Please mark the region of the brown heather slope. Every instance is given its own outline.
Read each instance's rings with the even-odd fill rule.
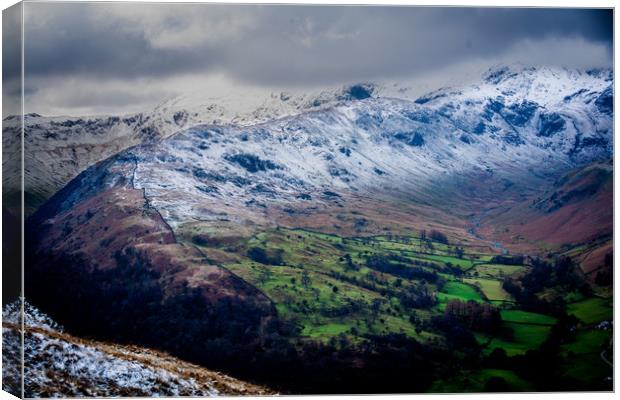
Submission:
[[[88,268],[100,271],[112,270],[119,267],[118,258],[120,254],[131,252],[138,253],[159,276],[165,281],[166,291],[172,294],[184,285],[198,289],[211,300],[219,300],[227,296],[242,298],[259,296],[258,301],[263,301],[266,310],[270,309],[267,299],[260,299],[260,294],[248,285],[244,285],[231,273],[215,265],[210,265],[196,248],[177,243],[174,234],[156,210],[150,207],[141,190],[121,187],[106,190],[77,204],[70,210],[64,212],[43,224],[40,228],[37,252],[41,251],[57,255],[70,255],[84,257],[87,261]]]
[[[90,272],[113,270],[119,267],[119,256],[126,253],[137,253],[160,278],[160,282],[165,285],[167,294],[173,295],[185,285],[189,288],[197,288],[207,299],[216,301],[229,296],[262,300],[265,311],[269,310],[270,305],[267,299],[261,299],[260,294],[249,285],[245,285],[235,276],[218,266],[209,264],[198,250],[191,246],[176,243],[174,235],[166,223],[155,209],[151,208],[140,190],[123,187],[119,187],[106,190],[77,204],[71,209],[60,214],[49,220],[40,227],[37,253],[44,252],[53,257],[57,255],[70,255],[83,258]]]
[[[610,162],[594,163],[570,172],[557,180],[551,189],[540,195],[519,204],[500,207],[488,213],[482,221],[482,225],[479,231],[483,236],[500,242],[506,247],[516,252],[540,253],[578,245],[587,244],[597,240],[611,239],[613,228],[613,164]]]
[[[26,298],[56,320],[60,321],[71,334],[157,348],[190,361],[226,368],[238,361],[230,349],[253,351],[258,339],[257,332],[277,317],[271,301],[258,290],[227,270],[212,264],[193,246],[177,243],[174,234],[156,210],[150,207],[142,192],[127,186],[108,187],[76,201],[72,206],[49,218],[37,214],[41,222],[31,233],[26,266]],[[230,342],[238,343],[240,347],[230,346]]]
[[[579,258],[583,271],[587,274],[592,274],[598,271],[601,267],[605,265],[606,261],[605,257],[610,254],[613,254],[613,240],[607,240],[602,243],[598,243],[590,248],[583,251]]]

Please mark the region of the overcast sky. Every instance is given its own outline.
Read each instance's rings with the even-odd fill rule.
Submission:
[[[438,82],[470,69],[477,69],[501,63],[547,64],[583,68],[612,66],[612,12],[608,10],[381,7],[292,6],[109,3],[25,3],[26,111],[48,115],[121,114],[148,109],[164,99],[199,87],[209,91],[214,81],[221,91],[227,85],[264,87],[268,90],[295,87],[313,88],[364,80],[432,80]],[[5,64],[5,78],[19,79],[19,70]]]

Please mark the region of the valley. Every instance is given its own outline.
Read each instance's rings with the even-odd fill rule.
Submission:
[[[574,380],[574,386],[596,381],[603,387],[611,372],[602,360],[592,361],[587,376],[576,372],[573,366],[592,360],[610,342],[612,331],[597,324],[613,319],[611,297],[603,290],[592,293],[582,286],[555,285],[543,289],[547,303],[533,304],[517,299],[505,289],[507,282],[518,281],[541,266],[521,257],[502,256],[485,245],[446,244],[438,232],[413,236],[343,237],[300,229],[278,229],[256,235],[242,242],[211,246],[194,235],[194,243],[203,250],[206,257],[212,254],[223,262],[223,266],[264,292],[275,304],[279,317],[295,325],[300,342],[320,341],[338,347],[356,346],[376,335],[399,334],[426,345],[452,348],[451,340],[472,341],[468,345],[479,352],[480,384],[471,385],[471,381],[436,381],[429,390],[439,392],[483,391],[491,376],[505,380],[504,390],[517,391],[541,390],[535,377],[530,381],[522,371],[512,369],[513,361],[530,356],[555,340],[551,332],[569,321],[574,332],[563,338],[557,356],[561,361],[557,376]],[[484,307],[488,326],[468,320],[472,301]],[[442,326],[443,318],[458,326],[458,318],[465,318],[464,332],[454,333]],[[583,278],[583,272],[572,265],[576,282]],[[431,239],[435,234],[441,241]],[[450,335],[463,335],[457,339]]]
[[[200,121],[166,125],[155,135],[140,136],[144,126],[136,119],[120,133],[117,120],[100,137],[119,135],[122,148],[98,144],[73,169],[58,165],[67,175],[53,185],[43,176],[46,186],[26,223],[26,298],[77,337],[161,350],[173,356],[285,394],[344,393],[595,390],[611,390],[610,344],[613,328],[613,135],[609,71],[515,67],[490,69],[478,83],[460,88],[445,88],[416,98],[398,97],[373,85],[353,85],[311,98],[269,97],[280,113],[245,113],[247,119]],[[55,154],[58,141],[45,142],[43,153]],[[76,146],[93,138],[87,130],[80,130]],[[171,107],[157,115],[175,115]]]

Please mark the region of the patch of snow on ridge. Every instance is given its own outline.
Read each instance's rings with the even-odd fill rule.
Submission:
[[[252,393],[259,394],[250,384],[244,390],[244,384],[229,377],[175,359],[165,354],[135,347],[107,344],[84,340],[63,333],[58,324],[30,304],[25,303],[24,367],[24,397],[76,397],[95,396],[99,397],[136,396],[150,397],[155,396],[216,396],[221,393],[228,394]],[[18,395],[20,371],[19,364],[21,339],[19,333],[20,309],[19,301],[5,306],[3,313],[3,339],[4,389]]]
[[[27,302],[25,302],[24,305],[25,326],[34,327],[62,332],[63,328],[49,317]],[[3,310],[2,317],[3,323],[8,323],[17,325],[21,325],[21,304],[19,300],[6,305]]]

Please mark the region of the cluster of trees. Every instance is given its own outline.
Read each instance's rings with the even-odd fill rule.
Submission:
[[[560,298],[550,301],[539,298],[536,292],[527,287],[521,286],[512,279],[507,279],[503,281],[503,287],[506,292],[510,294],[521,307],[526,310],[554,315],[558,315],[565,311],[565,302]]]
[[[604,263],[601,269],[596,274],[595,279],[595,283],[600,286],[608,286],[613,284],[613,254],[611,253],[606,254],[604,259]]]
[[[403,290],[397,293],[396,296],[403,307],[410,308],[428,308],[433,306],[438,303],[435,294],[429,291],[425,285],[417,285],[415,286],[410,286],[407,290]]]
[[[368,309],[368,304],[364,300],[360,299],[348,299],[348,298],[344,300],[344,303],[338,306],[328,307],[317,305],[319,311],[323,316],[332,318],[341,317],[345,317],[350,316]]]
[[[421,268],[415,267],[411,265],[406,265],[398,262],[394,262],[388,257],[381,255],[372,255],[366,258],[366,266],[371,269],[408,279],[422,280],[428,282],[433,283],[437,281],[439,277],[435,272],[427,271]]]
[[[191,239],[194,244],[201,246],[207,246],[210,244],[210,240],[209,239],[206,235],[199,234],[192,236],[192,239]]]
[[[397,235],[390,233],[386,234],[388,241],[394,242],[398,242],[404,244],[412,244],[412,242],[411,237],[407,236]]]
[[[341,262],[345,262],[346,264],[346,269],[356,271],[360,269],[360,267],[356,264],[353,261],[350,255],[350,254],[347,253],[342,257],[340,259]]]
[[[490,333],[494,333],[498,331],[501,325],[501,318],[499,310],[490,304],[486,303],[480,303],[473,301],[462,301],[457,299],[449,301],[445,309],[444,314],[459,320],[466,326],[473,330]]]
[[[340,281],[349,283],[355,286],[361,287],[372,291],[377,292],[384,296],[385,296],[392,292],[386,287],[386,281],[379,278],[378,274],[371,272],[362,277],[351,276],[335,271],[329,271],[328,275],[337,280]]]
[[[570,257],[563,256],[557,257],[551,262],[545,261],[539,258],[533,258],[531,261],[531,269],[524,275],[520,277],[518,281],[512,278],[506,278],[503,282],[503,288],[514,297],[517,302],[524,308],[533,311],[537,311],[554,315],[561,315],[564,313],[565,303],[561,297],[549,300],[543,300],[537,294],[548,288],[560,288],[565,292],[579,291],[585,295],[589,295],[592,290],[578,272],[576,266]]]
[[[563,256],[557,257],[551,263],[538,258],[532,259],[532,268],[521,280],[522,285],[532,291],[537,292],[550,287],[560,286],[568,291],[579,290],[587,291],[587,286],[584,281],[577,272],[576,265],[570,257]]]
[[[504,255],[497,255],[492,258],[490,262],[495,264],[514,265],[523,265],[525,260],[523,255],[518,255],[512,256]]]
[[[508,357],[502,348],[496,349],[484,359],[481,366],[487,368],[510,369],[523,378],[533,383],[539,391],[561,391],[578,390],[582,391],[603,390],[611,390],[610,382],[588,382],[585,387],[583,382],[563,375],[567,361],[564,353],[561,349],[561,345],[574,339],[575,327],[579,321],[574,317],[563,313],[556,316],[558,320],[552,328],[548,337],[538,349],[528,350],[525,354]]]
[[[424,392],[436,378],[441,365],[452,361],[453,355],[442,349],[424,345],[402,334],[390,334],[386,335],[368,335],[365,341],[357,344],[350,343],[345,337],[340,337],[327,343],[309,342],[299,345],[299,350],[281,364],[273,366],[275,370],[262,372],[265,374],[280,374],[279,381],[286,382],[285,390],[292,388],[294,393],[332,393],[336,394],[353,393],[387,393],[400,392],[405,393]]]
[[[464,273],[462,269],[457,266],[456,266],[450,262],[448,262],[443,265],[445,266],[441,268],[442,272],[444,272],[455,276],[458,277],[462,276]]]
[[[463,247],[458,247],[458,246],[454,248],[454,254],[459,258],[463,258],[465,251]]]
[[[436,230],[431,230],[428,236],[430,240],[447,245],[449,242],[447,236],[441,232]],[[425,230],[424,232],[424,236],[426,236]]]
[[[427,240],[431,240],[436,242],[439,243],[448,244],[448,238],[445,234],[434,229],[432,230],[427,234],[425,229],[424,231],[424,229],[420,231],[420,239],[423,241]]]
[[[411,259],[404,256],[405,252],[401,252],[401,255],[396,254],[392,253],[385,255],[385,257],[392,261],[428,268],[435,270],[444,270],[444,268],[438,263],[430,261],[426,261],[417,259]],[[447,266],[452,265],[450,262],[444,265]]]
[[[479,352],[479,346],[473,334],[471,329],[466,326],[459,318],[448,314],[437,315],[431,318],[431,325],[435,329],[444,334],[446,347],[452,351],[473,353],[477,355]]]
[[[247,254],[249,258],[256,262],[267,265],[284,265],[283,256],[284,252],[280,249],[267,249],[260,247],[252,247],[248,250]]]

